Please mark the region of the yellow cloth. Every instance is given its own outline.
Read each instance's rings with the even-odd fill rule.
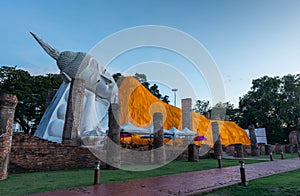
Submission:
[[[133,77],[125,77],[119,89],[120,119],[121,126],[127,122],[131,122],[133,125],[141,127],[146,127],[152,124],[152,117],[155,112],[161,112],[163,115],[163,129],[169,129],[174,126],[176,128],[180,130],[182,129],[181,124],[181,109],[168,104],[162,101],[153,95],[140,83]],[[234,122],[230,121],[217,121],[219,126],[221,143],[226,146],[233,144],[237,144],[250,145],[250,141],[246,132]],[[209,120],[203,115],[193,112],[192,117],[193,131],[197,132],[199,136],[206,136],[207,141],[194,142],[198,145],[207,144],[213,146],[212,130],[211,125],[211,121]],[[135,136],[131,138],[133,143],[139,143],[147,145],[149,140],[145,141],[138,136]]]

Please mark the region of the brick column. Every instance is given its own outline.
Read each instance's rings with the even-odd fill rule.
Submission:
[[[251,144],[251,155],[254,156],[259,156],[257,141],[255,132],[255,128],[254,125],[249,125],[248,127],[249,133]]]
[[[188,149],[188,161],[191,162],[198,162],[199,160],[199,147],[197,147],[197,146],[193,144],[189,144]]]
[[[222,144],[221,146],[220,135],[219,127],[217,122],[213,122],[211,123],[212,127],[212,131],[214,144],[214,155],[216,159],[219,155],[223,157]]]
[[[85,90],[85,83],[84,79],[76,78],[72,80],[69,92],[66,115],[63,134],[62,139],[63,144],[77,145],[75,146],[80,145],[79,138],[80,132],[80,128],[82,112],[82,107],[84,98]]]
[[[17,104],[17,98],[15,95],[5,94],[0,96],[0,180],[4,180],[6,179],[8,174],[7,172],[9,161],[9,154],[11,149],[12,137],[12,129],[13,125],[15,108]]]
[[[281,154],[281,152],[283,152],[281,144],[277,143],[275,143],[275,149],[274,150],[276,154]]]
[[[116,169],[120,168],[121,157],[120,152],[120,127],[119,123],[120,119],[120,107],[117,103],[112,103],[109,108],[109,125],[108,136],[107,145],[106,149],[107,149],[106,159],[107,161],[106,168],[111,169]]]
[[[182,129],[187,128],[191,130],[193,130],[192,119],[192,99],[190,98],[186,98],[181,100],[182,112]],[[192,143],[193,144],[188,144],[187,152],[183,152],[188,154],[188,161],[198,161],[199,159],[199,151],[197,147]],[[186,143],[187,141],[185,141],[185,145]],[[186,140],[186,138],[184,139]]]
[[[192,121],[192,99],[190,98],[185,98],[187,99],[183,99],[181,100],[182,110],[182,129],[186,128],[185,127],[191,130],[193,130]]]
[[[153,116],[154,135],[154,142],[153,146],[154,150],[154,163],[159,164],[164,164],[166,160],[166,158],[164,146],[164,142],[163,123],[163,117],[162,113],[156,112]]]
[[[273,152],[273,149],[271,145],[270,144],[266,144],[265,147],[265,155],[268,155]]]
[[[236,144],[234,145],[235,149],[234,147],[236,153],[235,156],[240,158],[244,158],[244,152],[243,145],[241,144]]]
[[[289,150],[291,153],[298,152],[299,142],[298,143],[300,133],[299,135],[299,133],[295,131],[291,131],[289,135],[289,143],[291,147],[288,147],[292,150]]]

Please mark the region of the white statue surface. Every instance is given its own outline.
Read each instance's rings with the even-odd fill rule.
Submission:
[[[116,102],[118,88],[111,75],[106,71],[104,67],[100,64],[89,54],[82,52],[75,52],[67,51],[61,52],[44,42],[38,37],[35,34],[31,33],[33,36],[47,53],[56,60],[59,69],[63,80],[63,82],[53,99],[51,103],[46,110],[35,133],[35,136],[55,142],[61,143],[67,109],[68,98],[71,81],[76,78],[84,79],[85,83],[85,91],[82,109],[82,114],[80,130],[80,137],[101,136],[106,135],[106,131],[108,130],[108,109],[111,103]]]

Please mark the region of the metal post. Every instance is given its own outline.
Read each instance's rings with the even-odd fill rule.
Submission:
[[[100,161],[96,161],[95,164],[94,180],[94,185],[95,185],[99,184],[100,170]]]
[[[300,157],[300,151],[298,151],[298,157]]]
[[[273,161],[273,155],[271,151],[270,156],[270,161]]]
[[[239,161],[240,165],[240,171],[241,179],[241,183],[239,183],[239,185],[244,186],[248,185],[247,184],[246,179],[245,169],[245,165],[244,161]]]
[[[220,155],[219,154],[217,158],[218,160],[218,167],[221,168],[222,168],[222,156]]]
[[[281,159],[284,159],[284,155],[282,151],[281,154]]]

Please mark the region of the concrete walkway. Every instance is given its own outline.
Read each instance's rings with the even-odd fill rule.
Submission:
[[[35,196],[42,195],[54,196],[67,195],[73,196],[90,195],[99,195],[103,196],[108,195],[132,196],[141,195],[145,196],[170,195],[191,195],[210,191],[218,188],[240,183],[240,167],[236,166],[219,169],[215,169],[184,173],[164,176],[147,178],[135,180],[98,185],[67,190],[61,190],[50,192],[34,194]],[[300,158],[293,158],[295,159],[278,160],[246,165],[246,175],[247,181],[279,173],[300,169]]]

